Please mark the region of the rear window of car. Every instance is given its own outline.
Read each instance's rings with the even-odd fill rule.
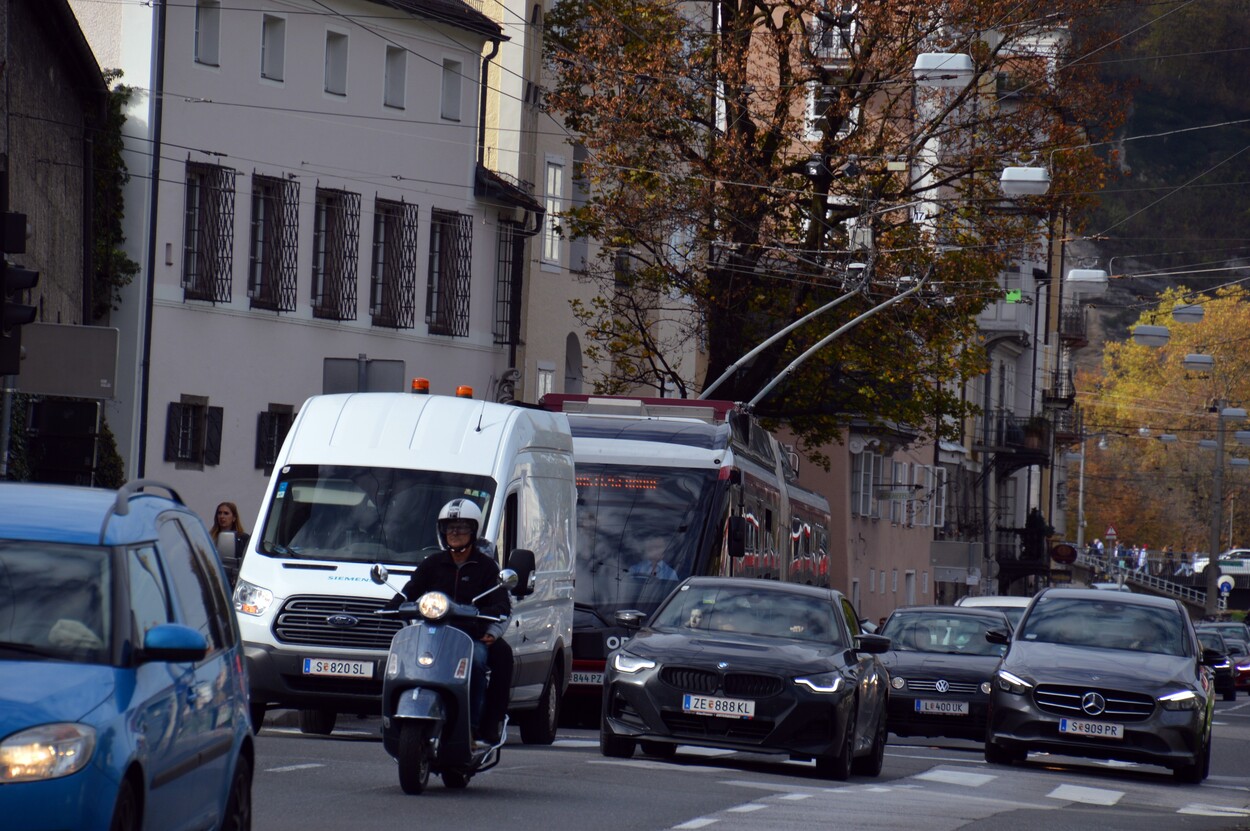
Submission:
[[[1022,622],[1016,636],[1018,640],[1107,649],[1126,650],[1180,656],[1188,654],[1185,633],[1185,624],[1178,609],[1117,602],[1114,592],[1093,598],[1039,598],[1031,612]]]
[[[685,585],[657,612],[651,628],[720,632],[810,641],[846,647],[833,603],[819,598],[785,592],[738,587]]]

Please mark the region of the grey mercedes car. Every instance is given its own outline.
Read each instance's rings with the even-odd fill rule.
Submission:
[[[1215,690],[1210,664],[1218,660],[1216,653],[1201,649],[1189,617],[1179,602],[1169,598],[1081,589],[1048,589],[1039,595],[1010,638],[991,631],[986,638],[1010,644],[993,678],[984,756],[989,763],[1009,764],[1022,761],[1030,751],[1154,764],[1170,768],[1179,781],[1198,784],[1209,773]]]

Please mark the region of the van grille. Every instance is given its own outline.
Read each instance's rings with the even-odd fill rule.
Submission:
[[[384,607],[387,601],[379,599],[307,596],[297,596],[287,600],[274,621],[273,630],[276,640],[287,644],[388,651],[393,637],[403,625],[402,621],[374,616],[373,612]],[[331,623],[336,617],[340,623]]]

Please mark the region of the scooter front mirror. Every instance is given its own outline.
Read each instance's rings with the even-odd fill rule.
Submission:
[[[379,563],[372,566],[370,572],[370,578],[375,584],[382,585],[386,585],[389,577],[388,569],[383,565]]]
[[[517,572],[511,569],[503,569],[500,573],[499,578],[500,584],[504,586],[509,590],[513,589],[517,586],[519,579]],[[375,568],[381,567],[377,565]]]

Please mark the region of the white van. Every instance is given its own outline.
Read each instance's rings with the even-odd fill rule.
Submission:
[[[438,548],[435,522],[442,505],[456,497],[472,498],[485,516],[481,536],[492,543],[502,562],[516,549],[533,551],[536,562],[528,593],[520,586],[506,637],[516,656],[511,710],[526,743],[549,743],[554,739],[561,701],[570,679],[574,580],[573,540],[575,492],[571,434],[564,414],[459,397],[381,393],[316,396],[305,402],[285,439],[240,570],[234,598],[249,670],[253,721],[258,730],[266,708],[298,708],[304,733],[331,733],[338,713],[379,713],[383,667],[398,622],[373,616],[396,592],[370,582],[371,564],[384,563],[393,575],[392,586],[402,586],[419,562]]]

